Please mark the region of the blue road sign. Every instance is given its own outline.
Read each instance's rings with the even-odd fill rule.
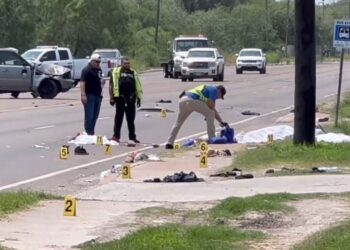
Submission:
[[[348,48],[350,48],[350,20],[335,20],[334,26],[333,39],[333,47]]]

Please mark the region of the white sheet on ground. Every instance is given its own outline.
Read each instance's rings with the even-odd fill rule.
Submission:
[[[273,135],[273,140],[283,140],[288,138],[292,138],[294,131],[293,127],[286,125],[280,125],[276,126],[272,126],[252,131],[245,133],[240,133],[236,135],[236,140],[237,138],[238,143],[266,143],[268,139],[268,135],[271,134]],[[324,142],[335,143],[350,142],[350,136],[340,133],[322,133],[321,129],[316,129],[315,132],[316,137],[316,141],[319,142],[323,141]]]
[[[69,143],[70,143],[78,145],[97,144],[97,135],[88,135],[85,133],[79,135],[73,140],[69,141]],[[108,140],[106,136],[103,136],[102,141],[104,145],[113,145],[111,146],[119,145],[118,143],[112,140]]]

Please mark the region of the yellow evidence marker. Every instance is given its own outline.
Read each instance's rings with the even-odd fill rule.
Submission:
[[[175,143],[174,146],[174,150],[176,151],[180,150],[181,146],[180,143]]]
[[[107,155],[111,155],[112,151],[112,148],[110,144],[106,144],[105,153]]]
[[[76,204],[77,206],[76,198],[68,195],[69,196],[65,196],[64,203],[64,216],[76,216],[77,211],[76,211],[77,209]]]
[[[98,134],[96,144],[99,145],[103,145],[103,138],[100,134],[99,136]]]
[[[59,159],[68,159],[69,154],[69,150],[67,146],[65,145],[61,147],[59,153]]]
[[[269,145],[270,144],[273,143],[273,134],[268,134],[268,139],[267,137],[268,140]]]
[[[122,179],[131,179],[131,168],[129,164],[125,164],[127,165],[123,165],[122,170]]]
[[[161,117],[165,118],[167,116],[166,111],[165,109],[161,109]]]
[[[207,153],[205,152],[200,154],[200,159],[199,157],[200,161],[200,168],[207,168],[208,166],[208,160]]]
[[[200,152],[203,153],[207,153],[208,149],[208,145],[207,142],[201,142],[200,145]]]

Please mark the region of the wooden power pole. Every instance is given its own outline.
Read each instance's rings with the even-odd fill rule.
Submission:
[[[298,144],[315,145],[315,121],[316,99],[316,68],[315,23],[315,0],[295,0],[295,28],[296,32],[295,37],[295,79],[294,114],[294,135],[293,140],[294,144]]]

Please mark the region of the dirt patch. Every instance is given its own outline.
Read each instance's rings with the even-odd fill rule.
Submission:
[[[251,249],[289,249],[294,245],[302,241],[312,234],[337,224],[350,217],[349,204],[347,200],[341,198],[333,199],[309,199],[298,201],[288,202],[287,205],[295,208],[295,211],[286,214],[282,212],[260,213],[253,212],[245,215],[234,223],[228,223],[242,229],[251,230],[257,230],[267,234],[268,238],[262,242],[258,243],[252,243]],[[165,203],[161,206],[144,212],[132,212],[119,217],[110,222],[103,228],[98,230],[98,234],[97,242],[104,242],[121,238],[132,232],[144,227],[151,226],[159,226],[168,223],[179,223],[184,225],[203,224],[208,224],[208,219],[206,210],[212,207],[219,202],[212,202],[180,203]]]
[[[244,222],[243,225],[245,225],[247,229],[254,229],[259,230],[267,234],[270,237],[265,241],[252,246],[253,249],[279,249],[277,250],[289,249],[294,245],[302,241],[316,232],[324,230],[329,227],[337,224],[344,220],[349,218],[349,203],[343,199],[331,199],[327,200],[323,199],[309,199],[295,202],[289,202],[288,204],[296,209],[295,212],[282,217],[278,214],[259,216],[250,220],[250,222]]]

